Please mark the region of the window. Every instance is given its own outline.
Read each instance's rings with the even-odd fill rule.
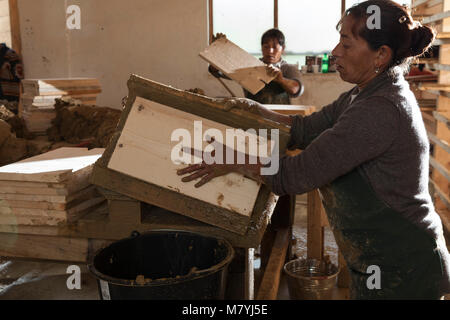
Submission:
[[[214,34],[221,33],[226,34],[227,38],[248,52],[255,55],[260,55],[261,49],[261,45],[260,40],[263,33],[274,26],[274,0],[213,0],[213,10]]]
[[[341,16],[341,1],[331,0],[322,1],[312,0],[293,1],[291,0],[279,0],[279,29],[285,34],[286,40],[286,46],[284,59],[289,63],[303,65],[305,64],[305,57],[308,55],[319,55],[330,51],[335,47],[339,40],[339,35],[335,27]]]
[[[363,2],[363,0],[346,0],[346,9],[350,8],[352,6],[361,2]],[[411,0],[392,0],[395,2],[402,5],[408,5],[406,6],[411,7]]]
[[[212,33],[223,33],[232,41],[248,52],[257,57],[261,57],[261,45],[260,40],[263,33],[270,28],[277,27],[283,32],[286,38],[286,48],[284,59],[289,63],[301,65],[305,65],[305,56],[310,55],[318,55],[331,52],[340,39],[335,27],[341,17],[343,1],[335,0],[209,0],[209,4],[212,11],[210,27]],[[345,0],[345,9],[365,0]],[[411,0],[393,0],[402,5],[411,6]]]

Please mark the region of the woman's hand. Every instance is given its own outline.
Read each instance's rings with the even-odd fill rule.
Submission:
[[[225,34],[221,33],[217,33],[215,36],[214,34],[212,38],[212,42],[213,42],[219,39],[224,38],[226,39],[227,38]]]
[[[296,81],[291,79],[285,78],[284,77],[281,70],[277,68],[272,65],[267,65],[267,74],[274,77],[273,81],[276,82],[281,85],[286,92],[291,95],[295,95],[299,92],[301,88],[299,83]]]
[[[268,75],[275,77],[273,81],[278,82],[282,82],[284,79],[282,72],[280,69],[272,65],[267,65],[267,71]]]
[[[209,153],[202,152],[202,163],[191,165],[183,169],[177,170],[177,174],[181,176],[189,174],[191,175],[182,178],[182,182],[189,182],[197,179],[201,180],[194,185],[198,188],[215,178],[234,172],[240,173],[247,177],[256,181],[262,183],[263,181],[260,175],[261,166],[263,165],[253,159],[252,163],[256,162],[256,164],[250,164],[250,158],[248,155],[240,153],[217,142],[216,143],[213,138],[210,142],[214,142],[215,149]],[[212,162],[211,159],[215,159],[216,151],[222,148],[222,159],[219,159],[219,164],[215,161]],[[225,162],[227,152],[233,154],[233,162],[230,164]],[[188,148],[187,152],[189,152],[193,155],[195,154],[195,150]],[[239,164],[238,159],[244,159],[243,164]]]
[[[226,111],[229,111],[235,108],[254,113],[256,114],[260,114],[261,109],[264,108],[262,105],[255,101],[250,99],[244,98],[234,98],[226,101],[224,105]]]

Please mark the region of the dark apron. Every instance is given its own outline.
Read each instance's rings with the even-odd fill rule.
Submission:
[[[350,295],[352,299],[440,299],[440,282],[444,273],[436,242],[431,236],[407,220],[398,212],[391,208],[378,198],[361,169],[357,168],[320,189],[324,206],[337,243],[350,271],[351,278]],[[367,285],[368,280],[372,283],[374,272],[368,273],[368,267],[373,265],[378,266],[381,272],[381,289],[369,289]]]

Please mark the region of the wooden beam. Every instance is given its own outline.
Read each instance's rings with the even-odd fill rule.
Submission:
[[[431,142],[434,143],[445,150],[448,153],[450,153],[450,145],[445,141],[440,139],[433,134],[428,132],[428,136]]]
[[[280,280],[282,269],[284,265],[289,244],[289,238],[290,232],[289,228],[284,228],[277,231],[277,232],[273,247],[270,256],[269,261],[266,267],[262,281],[257,296],[257,300],[276,300],[277,298]]]
[[[244,296],[245,300],[254,300],[254,248],[247,248],[249,249],[245,249],[245,277]]]
[[[436,111],[434,111],[433,114],[434,118],[441,122],[445,124],[448,129],[450,129],[450,120],[446,117],[440,113]]]
[[[92,255],[100,248],[111,243],[111,241],[103,240],[97,240],[81,238],[71,238],[34,235],[0,233],[0,256],[50,260],[60,261],[83,262],[87,262]]]
[[[278,24],[279,19],[277,18],[279,18],[278,1],[279,0],[274,0],[274,28],[277,28],[278,30],[279,22]]]
[[[443,12],[434,15],[430,17],[424,18],[422,22],[424,24],[428,24],[433,22],[442,20],[446,18],[450,17],[450,10]]]
[[[9,10],[10,18],[11,38],[12,48],[20,57],[22,53],[21,35],[20,28],[20,22],[18,6],[18,1],[16,0],[9,0]]]
[[[430,162],[431,166],[441,173],[450,183],[450,174],[448,170],[432,157],[430,157]]]
[[[341,16],[343,16],[345,12],[346,8],[346,0],[341,0]]]
[[[439,187],[433,180],[430,180],[431,183],[434,189],[434,192],[438,194],[439,197],[449,210],[450,208],[450,199]]]
[[[209,44],[211,44],[213,39],[214,34],[213,13],[213,0],[209,0],[208,2],[209,20]]]
[[[322,260],[324,253],[324,229],[322,226],[321,217],[322,219],[322,206],[321,201],[318,190],[315,190],[308,193],[307,220],[307,255],[308,259],[313,259]]]

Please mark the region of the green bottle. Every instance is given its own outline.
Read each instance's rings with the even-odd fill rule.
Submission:
[[[329,63],[329,58],[327,53],[325,53],[323,57],[322,66],[322,73],[328,73]]]

